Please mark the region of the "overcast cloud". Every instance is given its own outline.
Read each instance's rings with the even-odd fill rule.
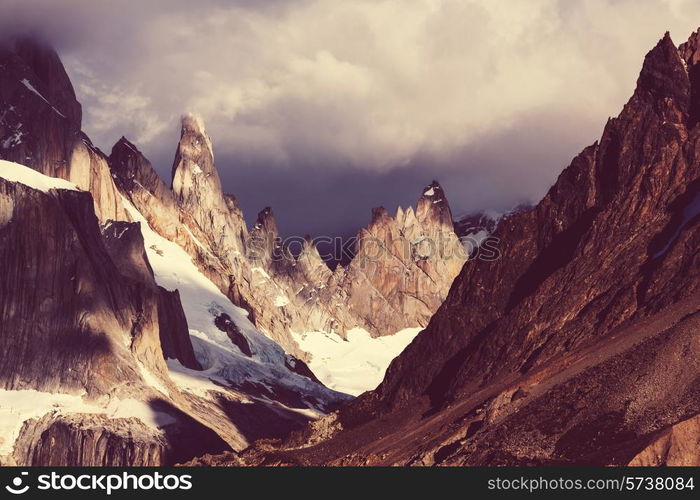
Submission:
[[[217,164],[226,190],[238,196],[249,219],[263,206],[272,205],[284,233],[345,234],[368,221],[371,206],[414,203],[423,185],[435,177],[442,182],[455,212],[507,208],[522,201],[539,199],[575,154],[598,138],[608,116],[616,115],[632,92],[644,55],[668,29],[678,44],[700,25],[700,2],[681,0],[496,1],[416,0],[162,1],[76,1],[0,0],[1,29],[37,30],[58,48],[84,108],[84,130],[106,152],[124,134],[144,151],[167,181],[179,132],[179,116],[188,110],[202,115],[213,140]]]

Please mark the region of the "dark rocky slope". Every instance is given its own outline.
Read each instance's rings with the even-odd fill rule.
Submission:
[[[591,341],[595,341],[626,322],[652,314],[698,290],[697,248],[692,243],[696,237],[694,213],[700,167],[697,139],[700,133],[689,105],[694,92],[682,57],[667,34],[647,56],[634,94],[619,116],[608,121],[600,141],[584,150],[561,175],[544,199],[533,210],[512,216],[500,224],[494,235],[500,239],[501,260],[494,261],[475,260],[466,266],[453,285],[450,294],[423,334],[393,363],[376,395],[378,412],[406,405],[415,395],[428,394],[436,408],[509,374],[526,372]]]
[[[56,52],[45,44],[29,38],[18,38],[9,40],[0,40],[0,158],[28,166],[48,176],[63,178],[92,193],[97,215],[101,222],[126,218],[118,193],[110,174],[105,155],[95,147],[81,130],[82,111],[70,81]]]

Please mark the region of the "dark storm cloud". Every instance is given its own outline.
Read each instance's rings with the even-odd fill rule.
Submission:
[[[252,1],[98,1],[0,0],[1,33],[32,30],[52,42],[60,52],[84,108],[84,129],[106,152],[121,135],[131,138],[149,157],[167,180],[179,132],[178,118],[186,110],[202,114],[214,143],[217,165],[227,190],[238,196],[249,220],[265,205],[273,205],[284,233],[348,233],[368,221],[370,206],[414,203],[423,185],[435,177],[443,183],[455,213],[483,208],[503,210],[524,200],[536,201],[580,149],[597,138],[608,116],[617,114],[632,91],[644,55],[667,29],[680,43],[700,21],[700,4],[684,0],[589,0],[585,2],[542,0],[505,2],[449,0],[357,0],[349,2],[310,0]]]

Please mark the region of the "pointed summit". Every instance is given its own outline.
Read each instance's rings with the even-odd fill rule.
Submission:
[[[424,188],[421,197],[419,198],[416,210],[416,217],[422,223],[430,221],[451,228],[453,224],[452,216],[448,201],[440,184],[434,179],[429,185]]]
[[[272,209],[268,206],[259,212],[257,216],[256,221],[250,233],[251,238],[275,239],[278,235],[278,229]]]
[[[77,99],[72,84],[58,55],[54,49],[44,42],[30,37],[18,37],[8,43],[8,47],[22,62],[28,72],[23,75],[22,82],[30,92],[39,94],[44,104],[50,104],[76,127],[80,129],[82,114],[81,106]],[[4,67],[3,72],[9,69]],[[3,47],[2,52],[6,51]]]
[[[398,206],[396,212],[395,218],[399,224],[403,224],[405,216],[404,209],[400,206]]]
[[[679,52],[689,68],[693,66],[700,60],[700,28],[690,35],[688,40],[679,46]]]
[[[108,159],[108,164],[114,181],[122,190],[130,193],[134,190],[142,189],[164,201],[171,202],[172,195],[154,169],[151,164],[133,143],[123,136],[114,144]]]
[[[685,63],[667,31],[664,36],[646,56],[637,83],[637,87],[635,91],[635,97],[650,100],[655,103],[671,97],[681,112],[687,112],[690,95],[690,83]]]
[[[111,155],[116,153],[121,154],[125,156],[137,156],[141,157],[145,159],[143,155],[138,149],[136,145],[130,141],[123,135],[113,146]]]
[[[206,132],[203,119],[201,116],[191,113],[185,113],[181,118],[182,131],[186,131],[203,136],[208,140],[209,138]]]
[[[264,228],[268,232],[273,231],[271,232],[277,233],[277,227],[273,212],[271,207],[267,206],[260,211],[257,216],[256,223],[256,227]]]
[[[372,208],[372,215],[370,225],[377,223],[382,220],[392,218],[387,211],[384,206],[380,206]]]
[[[181,135],[172,168],[172,188],[176,197],[186,211],[192,214],[200,227],[205,228],[210,224],[212,211],[227,213],[230,212],[224,200],[220,179],[215,167],[211,141],[205,130],[201,119],[191,114],[187,114],[182,117]]]

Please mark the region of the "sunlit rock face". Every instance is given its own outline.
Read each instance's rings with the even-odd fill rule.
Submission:
[[[136,146],[123,138],[114,145],[109,160],[114,178],[124,196],[140,210],[159,233],[182,246],[194,257],[199,267],[238,305],[246,309],[255,324],[289,351],[302,358],[309,357],[294,341],[293,333],[320,331],[332,332],[344,336],[353,328],[363,328],[373,336],[391,335],[405,328],[425,326],[444,299],[452,281],[467,258],[467,253],[454,232],[450,208],[441,186],[436,181],[424,188],[416,208],[398,209],[395,217],[391,217],[382,209],[376,209],[369,225],[358,233],[354,258],[347,267],[329,268],[309,235],[300,241],[296,256],[280,237],[272,208],[267,207],[259,213],[255,224],[249,231],[234,196],[222,193],[220,180],[214,165],[212,143],[200,118],[186,114],[182,119],[181,137],[176,151],[172,174],[172,191],[166,188]]]

